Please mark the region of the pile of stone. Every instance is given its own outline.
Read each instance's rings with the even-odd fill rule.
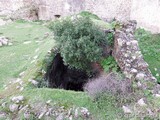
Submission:
[[[148,64],[144,61],[143,56],[141,52],[139,47],[138,42],[134,37],[134,32],[136,28],[136,21],[128,21],[127,23],[123,24],[122,29],[118,30],[117,29],[115,33],[115,37],[114,46],[113,55],[117,62],[119,66],[123,72],[126,76],[127,78],[131,79],[135,79],[138,81],[144,80],[145,81],[149,81],[155,83],[156,79],[151,73],[148,67]]]
[[[37,103],[30,105],[32,104],[27,103],[27,99],[23,96],[15,96],[11,98],[11,102],[7,103],[7,102],[2,103],[1,105],[3,109],[5,109],[9,110],[9,115],[11,115],[13,114],[15,119],[22,119],[19,117],[22,117],[28,120],[32,117],[33,117],[36,119],[47,119],[62,120],[83,119],[87,119],[91,118],[91,115],[88,109],[83,107],[71,107],[67,109],[63,106],[59,106],[58,104],[54,103],[54,105],[53,105],[51,100],[49,100],[44,103]],[[0,119],[3,117],[4,119],[7,117],[8,113],[5,112],[7,111],[0,111],[1,114]]]
[[[12,44],[9,39],[10,38],[4,37],[6,36],[1,36],[0,39],[0,47],[3,46],[12,45]]]

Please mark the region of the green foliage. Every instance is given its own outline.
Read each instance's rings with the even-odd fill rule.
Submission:
[[[137,40],[141,40],[142,41],[147,40],[151,38],[151,33],[147,31],[146,31],[143,29],[140,28],[136,30],[135,35],[135,36]]]
[[[101,65],[103,68],[105,72],[111,72],[109,71],[117,72],[119,69],[118,65],[115,60],[112,56],[110,56],[106,58],[101,61]]]
[[[135,33],[135,38],[139,40],[139,45],[140,47],[145,60],[149,65],[149,67],[151,71],[154,76],[155,77],[156,77],[158,81],[156,82],[160,83],[160,56],[159,45],[160,47],[160,34],[151,34],[150,32],[146,31],[143,29],[137,29]]]
[[[108,33],[107,36],[108,44],[109,46],[113,46],[114,42],[114,34],[112,33]]]
[[[73,22],[70,20],[57,21],[50,25],[50,29],[53,30],[57,46],[60,51],[62,57],[66,65],[69,65],[69,67],[74,68],[85,70],[88,69],[90,63],[93,62],[99,61],[102,55],[102,47],[100,47],[104,44],[105,46],[107,43],[107,38],[104,32],[103,32],[95,25],[93,23],[89,18],[85,17],[86,18],[79,18]]]
[[[94,19],[101,20],[98,16],[94,14],[87,11],[83,11],[80,13],[78,14],[81,15],[83,17],[88,17]]]

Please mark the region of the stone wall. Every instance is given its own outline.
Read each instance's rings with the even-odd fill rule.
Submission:
[[[98,15],[99,17],[104,18],[109,18],[111,19],[116,18],[116,19],[121,21],[128,20],[130,19],[131,1],[133,0],[86,0],[85,5],[85,10],[91,11],[92,12]]]
[[[148,65],[144,60],[142,54],[138,45],[138,41],[134,38],[134,32],[136,28],[136,22],[134,21],[130,22],[128,22],[124,24],[121,30],[116,30],[115,35],[113,55],[121,69],[127,78],[131,79],[135,79],[138,81],[143,80],[155,82],[156,81],[155,77],[153,77],[149,69],[148,70]]]
[[[42,20],[50,20],[55,18],[55,15],[59,15],[64,16],[71,15],[75,13],[77,13],[81,11],[87,10],[96,14],[100,17],[102,18],[109,19],[109,20],[115,18],[118,20],[122,21],[131,20],[136,20],[138,24],[139,27],[143,27],[153,32],[154,33],[160,32],[160,15],[159,17],[160,9],[160,0],[154,0],[154,2],[150,0],[0,0],[0,15],[5,14],[11,13],[16,10],[20,8],[29,4],[36,3],[38,6],[38,11],[39,19]]]
[[[18,9],[19,9],[19,8],[24,6],[24,4],[23,0],[0,0],[0,15],[4,15],[9,14]]]
[[[109,18],[111,19],[116,18],[119,20],[128,20],[130,15],[131,1],[132,0],[128,0],[127,2],[124,0],[100,0],[102,1],[98,0],[3,0],[1,1],[0,2],[0,10],[3,11],[1,10],[5,11],[5,10],[9,9],[10,12],[14,11],[20,8],[29,4],[36,3],[39,7],[39,18],[42,20],[49,20],[54,18],[54,15],[58,15],[65,16],[80,12],[81,11],[87,10],[96,14],[100,17],[103,18]],[[0,13],[2,14],[1,11]]]

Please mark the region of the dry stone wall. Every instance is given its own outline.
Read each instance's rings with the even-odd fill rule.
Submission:
[[[136,21],[131,21],[124,24],[121,30],[116,30],[115,35],[115,37],[113,55],[121,69],[127,78],[132,79],[134,79],[134,77],[137,81],[142,80],[152,81],[154,82],[156,81],[155,77],[153,77],[149,69],[148,70],[148,65],[144,60],[142,54],[138,45],[138,41],[134,38],[134,32],[136,28]]]

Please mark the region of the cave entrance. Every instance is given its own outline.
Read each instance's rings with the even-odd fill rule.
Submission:
[[[86,82],[87,82],[89,77],[86,72],[80,70],[74,69],[69,68],[68,66],[64,65],[63,59],[60,54],[61,53],[57,53],[52,62],[46,74],[46,78],[48,82],[48,87],[53,88],[58,88],[67,90],[82,91],[83,91],[83,87]]]
[[[61,15],[57,15],[59,14],[53,16],[56,18],[56,19],[61,17]]]

